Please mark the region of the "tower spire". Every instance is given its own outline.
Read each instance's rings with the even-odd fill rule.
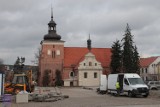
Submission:
[[[56,33],[56,24],[53,19],[53,9],[51,4],[51,20],[48,24],[48,35],[47,33],[44,37],[44,40],[60,40],[61,38],[61,36]]]
[[[87,47],[90,52],[91,50],[91,44],[90,33],[89,35],[89,39],[87,41]]]
[[[53,20],[53,8],[51,3],[51,20]]]

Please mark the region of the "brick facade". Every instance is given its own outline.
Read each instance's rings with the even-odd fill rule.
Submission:
[[[43,86],[42,83],[45,70],[50,70],[50,81],[49,85],[52,86],[54,85],[55,79],[55,74],[56,70],[60,70],[62,73],[63,68],[64,52],[64,41],[42,41],[41,45],[42,47],[40,59],[39,64],[40,77],[39,80],[39,86]]]

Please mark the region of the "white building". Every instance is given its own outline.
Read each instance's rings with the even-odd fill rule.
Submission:
[[[99,86],[100,84],[100,76],[102,73],[103,67],[102,69],[101,63],[97,61],[94,54],[90,52],[86,54],[84,60],[81,62],[80,63],[78,69],[78,80],[79,86]]]
[[[143,80],[147,81],[152,80],[160,80],[160,57],[151,57],[147,58],[141,58],[140,61],[141,68],[140,69],[140,74],[143,79]]]

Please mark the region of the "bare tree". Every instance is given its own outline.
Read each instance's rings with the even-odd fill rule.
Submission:
[[[41,49],[40,46],[37,50],[37,52],[35,54],[35,59],[34,62],[33,60],[34,64],[38,65],[39,64],[39,60],[41,53]]]
[[[41,48],[39,48],[41,47],[37,48],[37,52],[35,54],[35,60],[33,61],[32,62],[37,65],[36,70],[36,78],[37,76],[36,80],[35,78],[36,82],[38,82],[38,78],[40,74],[39,69],[38,65],[39,67],[39,61],[41,54]]]
[[[13,69],[15,74],[18,74],[23,72],[23,69],[25,65],[24,66],[25,58],[23,57],[19,58],[21,57],[17,57],[17,59],[14,65],[14,69]]]

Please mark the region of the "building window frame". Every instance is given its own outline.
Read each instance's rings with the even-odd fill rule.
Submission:
[[[88,78],[88,73],[86,72],[84,72],[84,78]]]
[[[97,78],[97,72],[94,72],[94,78]]]
[[[73,71],[70,72],[70,77],[74,77],[75,75]]]
[[[148,69],[146,67],[145,70],[146,74],[148,71]]]
[[[92,66],[92,62],[89,62],[89,66]]]
[[[144,73],[144,69],[142,67],[142,75]]]

